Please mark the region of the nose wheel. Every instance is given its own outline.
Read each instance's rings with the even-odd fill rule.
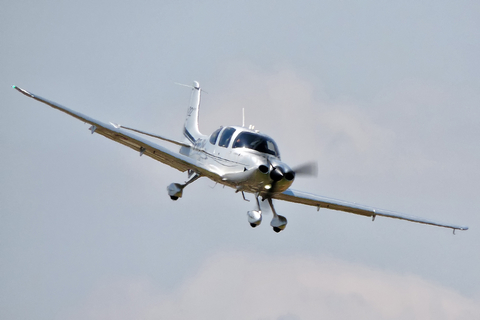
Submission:
[[[249,222],[251,227],[254,228],[260,225],[262,220],[262,214],[259,201],[258,198],[258,193],[256,196],[257,210],[248,211],[247,214],[248,222]]]

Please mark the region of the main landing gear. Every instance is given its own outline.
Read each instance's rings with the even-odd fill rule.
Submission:
[[[175,201],[182,197],[183,193],[183,189],[188,185],[192,183],[197,180],[201,176],[196,173],[193,173],[189,176],[191,176],[188,181],[183,184],[176,183],[172,183],[167,187],[167,191],[171,199]]]
[[[274,231],[277,233],[285,229],[287,223],[287,219],[283,216],[277,214],[273,205],[272,198],[267,198],[269,204],[273,213],[273,217],[270,224]],[[255,197],[257,205],[257,210],[248,211],[247,214],[248,221],[253,229],[254,228],[261,224],[262,218],[262,213],[260,207],[260,203],[258,197],[260,196],[256,193]]]

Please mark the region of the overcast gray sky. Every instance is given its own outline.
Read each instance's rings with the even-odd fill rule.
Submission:
[[[473,1],[240,1],[4,1],[0,14],[0,150],[0,319],[291,319],[467,319],[480,318],[479,149],[480,119],[480,4]],[[314,160],[320,165],[317,179],[297,179],[294,188],[441,221],[467,225],[471,228],[454,236],[450,230],[383,218],[375,220],[344,213],[278,202],[276,208],[290,223],[284,232],[276,235],[267,224],[271,216],[266,212],[264,224],[251,230],[245,215],[254,206],[232,191],[202,179],[187,187],[181,200],[173,203],[166,194],[167,184],[185,181],[186,175],[90,132],[87,125],[24,96],[10,88],[14,84],[100,120],[111,121],[179,139],[191,91],[173,82],[190,83],[195,79],[209,93],[202,96],[200,131],[209,134],[220,125],[241,124],[242,107],[246,110],[246,122],[275,138],[279,145],[283,160],[292,165]]]

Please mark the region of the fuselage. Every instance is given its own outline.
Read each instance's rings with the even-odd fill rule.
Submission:
[[[202,163],[206,168],[222,177],[221,183],[233,187],[238,191],[242,191],[263,194],[283,192],[291,185],[294,179],[294,173],[289,166],[281,161],[278,148],[274,140],[268,136],[257,131],[236,126],[220,127],[209,136],[202,135],[194,141],[194,145],[188,152],[188,156]]]

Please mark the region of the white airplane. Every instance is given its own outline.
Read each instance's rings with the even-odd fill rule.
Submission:
[[[139,153],[150,157],[183,172],[188,171],[188,179],[184,184],[172,183],[167,188],[168,194],[173,201],[181,197],[185,187],[203,176],[223,185],[231,187],[237,192],[241,192],[245,200],[245,192],[254,194],[256,201],[255,209],[247,212],[248,221],[253,228],[262,223],[262,213],[259,199],[267,200],[274,215],[270,223],[275,233],[284,230],[287,224],[287,218],[277,214],[272,202],[273,199],[282,200],[322,208],[333,209],[370,217],[374,220],[377,215],[448,228],[455,230],[467,230],[469,227],[441,223],[394,212],[299,191],[290,188],[296,176],[314,174],[317,165],[309,163],[294,169],[281,161],[279,150],[273,139],[257,130],[238,126],[220,127],[209,136],[201,134],[198,128],[198,119],[201,89],[198,82],[193,82],[191,99],[184,125],[184,136],[182,141],[172,139],[112,123],[107,124],[48,100],[15,86],[12,87],[27,96],[50,106],[91,125],[89,130],[131,148]],[[166,148],[131,132],[138,133],[172,143],[180,146],[179,153],[170,151]]]

